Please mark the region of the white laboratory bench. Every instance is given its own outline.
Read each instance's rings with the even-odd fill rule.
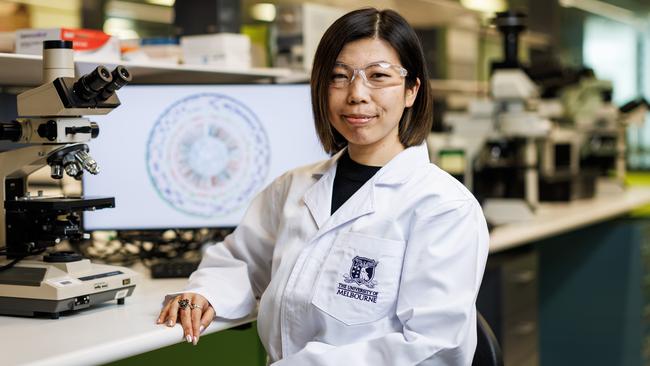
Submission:
[[[171,328],[154,324],[164,295],[182,289],[186,279],[152,280],[143,274],[133,296],[126,299],[125,305],[119,306],[112,302],[68,315],[62,315],[59,320],[23,318],[0,316],[0,341],[3,365],[81,365],[106,363],[171,345],[183,341],[181,326]],[[650,188],[631,188],[622,193],[566,203],[541,204],[535,218],[530,221],[498,227],[492,231],[490,252],[494,253],[623,215],[633,209],[650,203]],[[232,322],[216,321],[206,330],[206,334],[234,327],[255,320],[253,316]]]
[[[103,364],[136,355],[184,341],[182,329],[178,324],[173,328],[155,324],[164,294],[181,290],[185,283],[186,279],[161,279],[153,280],[142,274],[133,295],[127,298],[124,305],[118,305],[113,301],[71,314],[62,314],[59,319],[29,318],[0,316],[0,334],[1,364],[6,366],[23,365],[59,365],[63,366]],[[229,322],[216,320],[206,329],[203,335],[234,327],[255,320],[251,317]]]
[[[650,204],[650,187],[632,187],[626,189],[623,193],[609,194],[604,194],[591,199],[576,200],[571,202],[543,203],[539,205],[532,220],[519,222],[496,227],[490,232],[490,253],[494,253],[538,240],[553,236],[623,215],[634,209]]]

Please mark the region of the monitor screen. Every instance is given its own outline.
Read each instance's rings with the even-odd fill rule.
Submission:
[[[84,229],[89,230],[137,230],[179,228],[234,227],[238,224],[252,198],[275,178],[288,170],[328,158],[318,140],[314,126],[308,85],[219,85],[215,86],[185,85],[128,86],[118,92],[122,105],[107,115],[90,117],[101,127],[99,136],[88,143],[91,155],[102,169],[98,175],[84,174],[83,183],[84,196],[113,196],[117,207],[84,213]]]

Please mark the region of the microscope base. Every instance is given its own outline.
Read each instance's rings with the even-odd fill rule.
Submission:
[[[29,317],[46,317],[57,320],[62,312],[71,311],[87,308],[93,305],[113,300],[115,300],[118,293],[124,290],[128,291],[125,296],[131,296],[136,286],[131,286],[126,288],[79,296],[78,297],[61,300],[33,299],[10,297],[0,297],[0,315],[22,316]],[[122,306],[125,302],[125,297],[117,298],[117,304]]]
[[[61,312],[84,309],[103,302],[114,300],[119,304],[123,304],[126,297],[131,296],[135,288],[138,275],[135,271],[122,267],[91,263],[87,258],[79,261],[58,263],[48,263],[38,260],[23,260],[10,269],[0,272],[0,315],[35,316],[48,316],[52,318],[57,318]]]

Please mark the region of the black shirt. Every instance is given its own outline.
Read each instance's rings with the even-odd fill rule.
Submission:
[[[369,166],[360,164],[352,160],[346,150],[338,160],[333,187],[331,215],[382,167]]]

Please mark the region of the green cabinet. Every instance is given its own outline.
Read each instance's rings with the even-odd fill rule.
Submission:
[[[131,366],[152,365],[163,366],[168,365],[172,366],[187,365],[201,365],[252,366],[266,366],[266,353],[258,337],[255,323],[239,327],[206,335],[201,338],[198,344],[194,346],[190,343],[183,342],[142,354],[107,364],[106,366]]]

